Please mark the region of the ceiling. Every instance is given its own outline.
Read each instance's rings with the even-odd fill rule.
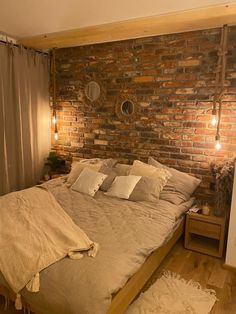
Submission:
[[[158,15],[216,5],[228,3],[236,3],[236,1],[212,0],[183,0],[179,1],[167,0],[76,0],[0,0],[0,32],[5,33],[15,38],[29,37],[42,34],[46,34],[96,25],[128,20],[136,18]]]

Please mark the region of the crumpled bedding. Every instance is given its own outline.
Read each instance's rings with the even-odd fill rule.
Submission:
[[[98,191],[94,198],[68,189],[61,179],[56,179],[42,185],[51,192],[62,207],[78,226],[84,230],[89,237],[100,244],[100,248],[96,258],[92,259],[86,256],[78,261],[65,258],[44,269],[40,274],[41,280],[41,287],[39,293],[30,293],[24,288],[21,292],[25,299],[32,307],[35,312],[41,314],[102,314],[106,313],[110,305],[113,293],[117,292],[140,267],[147,257],[153,251],[160,247],[173,229],[176,221],[184,211],[191,207],[192,200],[179,206],[174,205],[166,201],[160,200],[156,203],[136,202],[109,197]],[[1,278],[1,282],[5,281]]]
[[[18,293],[21,289],[27,285],[28,290],[37,292],[39,289],[39,277],[38,273],[45,268],[58,261],[68,255],[73,258],[83,258],[80,252],[90,250],[89,254],[95,253],[96,244],[90,240],[87,236],[72,220],[61,207],[52,194],[48,191],[38,187],[34,187],[28,189],[16,192],[10,193],[4,196],[0,197],[0,269],[9,286],[13,292]]]

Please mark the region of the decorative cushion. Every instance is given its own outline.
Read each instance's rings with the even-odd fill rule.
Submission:
[[[107,175],[106,179],[103,182],[100,188],[102,191],[106,192],[111,187],[112,183],[118,174],[115,168],[107,167],[101,167],[103,168],[99,171],[102,173]]]
[[[117,174],[117,176],[124,176],[128,175],[130,170],[132,166],[130,165],[119,163],[117,163],[114,168]]]
[[[100,170],[101,166],[101,164],[89,164],[77,162],[73,162],[75,163],[72,163],[72,167],[70,173],[69,173],[66,185],[69,187],[75,182],[84,168],[89,168],[93,170],[98,172]]]
[[[165,185],[167,181],[171,176],[170,172],[166,169],[162,168],[158,168],[148,164],[142,162],[138,160],[135,160],[133,164],[129,173],[131,175],[137,175],[145,177],[154,178],[158,178],[163,180],[164,182]]]
[[[192,176],[177,170],[163,165],[151,157],[149,157],[148,162],[150,165],[154,166],[159,169],[167,169],[171,174],[172,175],[165,186],[164,186],[163,190],[160,194],[160,199],[168,201],[176,205],[180,205],[182,203],[187,201],[199,185],[201,181],[195,177]]]
[[[117,160],[111,158],[107,159],[96,158],[93,158],[89,159],[82,159],[81,158],[80,163],[87,164],[91,164],[95,165],[96,164],[100,164],[102,168],[104,166],[107,167],[112,167],[116,165],[117,164]]]
[[[71,187],[72,190],[75,191],[90,195],[90,196],[94,196],[103,182],[107,176],[107,175],[98,172],[88,168],[84,168],[75,182]]]
[[[131,165],[129,165],[117,163],[115,166],[116,167],[110,167],[102,166],[100,170],[100,172],[101,172],[108,175],[107,177],[100,188],[101,190],[106,192],[111,186],[116,176],[127,176],[131,168]]]
[[[125,199],[129,199],[130,194],[132,193],[136,185],[139,181],[141,178],[141,176],[138,176],[130,175],[128,176],[117,176],[113,182],[111,187],[109,189],[105,194],[109,196],[112,196]]]
[[[155,202],[159,200],[160,193],[165,185],[166,181],[161,178],[156,178],[142,177],[135,187],[129,198],[129,200],[136,201],[144,201]]]

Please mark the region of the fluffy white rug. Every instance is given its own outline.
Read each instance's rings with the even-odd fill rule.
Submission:
[[[182,279],[179,275],[167,271],[163,273],[162,277],[155,282],[146,292],[141,294],[139,298],[128,308],[126,314],[209,314],[216,300],[216,295],[214,290],[202,289],[199,283]]]

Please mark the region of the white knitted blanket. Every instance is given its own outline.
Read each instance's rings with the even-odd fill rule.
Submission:
[[[98,247],[96,243],[92,242],[82,230],[78,227],[61,207],[50,192],[38,187],[34,187],[25,190],[8,194],[4,196],[0,197],[0,269],[8,284],[13,291],[17,293],[27,285],[28,290],[35,292],[39,291],[39,272],[54,263],[67,256],[77,259],[82,257],[81,251],[89,251],[89,256],[95,256]]]
[[[199,283],[191,281],[186,281],[176,274],[166,271],[161,278],[156,281],[146,292],[141,294],[139,298],[130,306],[126,313],[127,314],[209,314],[216,300],[215,290],[202,289]]]

